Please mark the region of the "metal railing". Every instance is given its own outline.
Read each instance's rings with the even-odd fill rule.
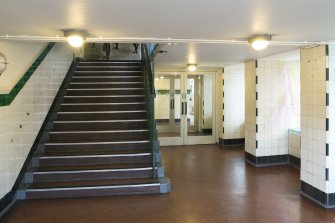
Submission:
[[[154,75],[152,70],[152,66],[150,56],[148,50],[148,48],[146,44],[141,44],[141,58],[143,70],[144,82],[145,97],[147,109],[147,117],[149,130],[150,146],[152,154],[152,156],[153,178],[157,178],[156,163],[156,154],[155,147],[157,139],[156,124],[155,118],[154,115],[154,99],[156,95],[155,93],[154,80]]]

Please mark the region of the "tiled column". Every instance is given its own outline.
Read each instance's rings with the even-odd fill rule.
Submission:
[[[223,127],[222,131],[223,133],[219,141],[225,145],[239,145],[244,144],[244,134],[245,112],[245,108],[244,79],[244,64],[240,64],[238,65],[230,66],[224,68],[223,79],[222,84],[223,82]]]
[[[256,157],[256,150],[257,146],[256,137],[256,61],[250,61],[245,63],[245,148],[246,160],[253,162],[253,157]]]
[[[335,50],[334,45],[321,45],[315,47],[301,50],[301,190],[302,194],[325,207],[335,207],[335,113]]]
[[[245,73],[246,121],[246,160],[256,166],[262,166],[282,164],[288,163],[289,159],[288,150],[288,132],[289,122],[288,115],[290,106],[288,98],[288,75],[289,63],[277,60],[259,60],[246,63]]]

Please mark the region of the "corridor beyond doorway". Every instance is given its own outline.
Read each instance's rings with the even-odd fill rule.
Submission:
[[[265,222],[279,223],[284,222],[304,223],[325,222],[334,222],[335,210],[327,210],[323,209],[299,194],[300,186],[299,171],[289,166],[277,166],[261,168],[256,168],[244,162],[244,151],[242,147],[222,148],[217,145],[198,145],[196,146],[182,146],[166,147],[162,149],[164,164],[166,172],[174,183],[172,192],[165,196],[136,196],[46,200],[31,200],[18,202],[0,222],[5,223],[13,222],[18,223],[43,222],[53,223],[82,222],[124,222],[148,223],[155,222],[172,222],[177,223],[194,222],[198,223],[209,222],[225,222],[229,223],[252,222],[260,223]]]

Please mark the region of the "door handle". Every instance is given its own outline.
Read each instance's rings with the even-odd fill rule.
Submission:
[[[181,102],[181,115],[184,115],[184,104],[185,103]]]
[[[185,115],[187,115],[187,102],[183,102],[185,103]]]

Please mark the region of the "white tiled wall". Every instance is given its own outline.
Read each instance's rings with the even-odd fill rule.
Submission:
[[[258,93],[257,107],[258,109],[257,123],[258,127],[257,138],[258,143],[257,156],[270,156],[288,154],[288,136],[290,109],[291,105],[289,96],[290,88],[289,84],[290,74],[289,70],[292,66],[296,66],[298,62],[293,62],[278,60],[258,60],[258,66],[256,70],[258,78],[258,83],[256,89]]]
[[[224,83],[223,90],[224,94],[223,101],[224,105],[223,114],[224,118],[223,125],[224,130],[223,137],[225,139],[236,139],[245,137],[245,131],[244,127],[245,119],[245,109],[244,74],[244,64],[236,65],[224,68],[224,72],[223,77]]]
[[[289,130],[288,138],[289,150],[288,154],[296,157],[299,158],[301,157],[301,138],[300,132],[291,130],[290,132]]]
[[[35,139],[47,113],[62,82],[72,61],[72,56],[71,52],[66,44],[57,43],[24,87],[17,96],[10,106],[0,107],[0,194],[0,198],[10,191],[18,175]]]
[[[327,193],[335,193],[335,135],[334,129],[335,114],[334,103],[335,89],[335,49],[333,45],[329,45],[329,58],[326,54],[326,45],[322,45],[301,50],[301,180]],[[327,181],[325,176],[326,168],[329,168],[329,180]],[[326,93],[329,93],[329,106],[326,106]],[[326,80],[326,70],[329,66],[329,81]],[[326,119],[329,118],[329,131],[326,131]],[[329,156],[326,155],[326,144],[329,144]]]
[[[4,54],[7,59],[8,65],[6,69],[0,77],[0,94],[7,94],[20,79],[24,73],[29,67],[33,61],[33,58],[37,58],[37,57],[47,43],[39,42],[29,42],[21,41],[23,42],[11,41],[0,41],[0,52]]]
[[[255,156],[256,156],[256,61],[250,61],[245,63],[245,151]]]
[[[329,73],[329,79],[327,88],[329,95],[329,105],[327,109],[327,115],[329,119],[329,128],[328,137],[325,139],[328,140],[329,146],[329,156],[326,157],[326,164],[328,169],[329,167],[329,179],[330,177],[327,187],[327,193],[335,193],[335,44],[330,44],[329,46],[328,44],[329,51],[327,65],[328,63]]]
[[[257,61],[257,68],[254,60],[245,64],[245,109],[246,116],[245,129],[246,151],[256,156],[271,156],[288,154],[288,132],[290,121],[290,114],[292,106],[290,98],[290,75],[299,75],[299,69],[295,69],[299,64],[299,62],[286,61],[280,60],[270,60],[262,59]],[[292,73],[292,69],[297,72]],[[256,107],[258,113],[256,116]],[[256,99],[256,92],[258,98]],[[256,83],[257,76],[257,85]],[[257,133],[256,131],[257,124]],[[257,141],[257,150],[256,148]]]

